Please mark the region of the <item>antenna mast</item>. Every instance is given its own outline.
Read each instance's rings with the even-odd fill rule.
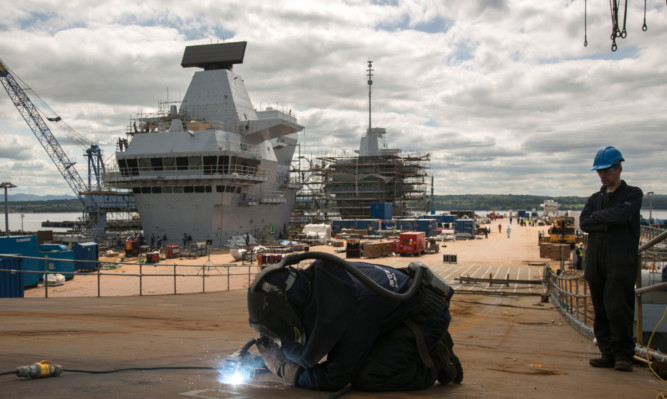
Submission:
[[[371,130],[371,100],[372,86],[373,82],[371,78],[372,78],[373,74],[371,73],[373,72],[372,65],[373,60],[369,60],[368,63],[368,82],[367,80],[368,85],[369,107],[369,114],[368,118],[369,118],[368,132],[372,131]]]

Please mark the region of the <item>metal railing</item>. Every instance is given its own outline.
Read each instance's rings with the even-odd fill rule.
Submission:
[[[43,262],[44,266],[38,270],[34,269],[0,268],[0,272],[28,275],[36,274],[40,276],[36,285],[27,289],[39,289],[40,281],[44,292],[43,297],[48,298],[62,286],[51,285],[49,276],[61,275],[68,279],[91,279],[95,281],[81,286],[72,293],[60,296],[93,297],[135,295],[127,291],[128,286],[134,286],[135,294],[142,296],[147,293],[145,286],[147,282],[153,283],[153,288],[148,290],[148,295],[158,295],[217,292],[243,288],[249,286],[253,278],[260,270],[261,266],[254,264],[223,264],[215,265],[208,262],[196,265],[188,264],[167,263],[169,259],[154,263],[106,262],[43,257],[33,257],[16,255],[0,254],[0,258],[11,258]],[[96,267],[89,271],[63,271],[53,265],[59,263],[66,264],[75,262],[95,263]],[[123,293],[109,293],[111,288],[105,290],[104,284],[107,279],[126,279]],[[166,278],[173,280],[173,284],[164,284]],[[123,267],[123,271],[114,273],[113,270]],[[109,287],[116,286],[108,283]]]
[[[594,336],[593,327],[594,313],[587,282],[584,280],[582,271],[562,269],[555,271],[547,264],[545,268],[545,280],[547,284],[547,293],[552,299],[554,303],[573,326],[586,335],[592,338]],[[639,356],[646,357],[647,349],[654,359],[663,362],[667,362],[667,356],[658,353],[644,347],[643,336],[643,310],[642,295],[651,292],[667,289],[667,281],[645,287],[641,287],[641,269],[648,269],[646,255],[655,252],[656,247],[667,239],[667,231],[648,227],[642,226],[641,237],[649,241],[639,247],[640,261],[641,268],[638,268],[637,285],[635,290],[636,300],[636,325],[637,345],[634,352]]]

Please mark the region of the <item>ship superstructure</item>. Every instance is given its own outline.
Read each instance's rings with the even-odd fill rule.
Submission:
[[[195,73],[181,105],[161,106],[157,115],[144,115],[132,121],[127,132],[132,138],[116,154],[118,170],[106,174],[107,183],[120,188],[129,188],[133,191],[145,236],[167,237],[166,242],[179,243],[185,235],[195,241],[211,240],[213,247],[226,246],[230,237],[250,235],[265,242],[278,237],[286,228],[298,186],[290,183],[289,168],[297,143],[297,133],[303,129],[292,114],[272,109],[256,111],[246,90],[243,79],[232,70],[233,65],[243,63],[246,41],[186,47],[181,66],[203,68]]]

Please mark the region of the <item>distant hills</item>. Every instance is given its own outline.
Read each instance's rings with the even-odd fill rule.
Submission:
[[[39,201],[62,200],[78,200],[74,195],[39,195],[19,193],[17,194],[8,194],[8,202],[31,201]],[[2,196],[2,200],[4,200],[4,196]]]
[[[586,203],[587,197],[561,197],[505,194],[501,195],[489,194],[471,194],[467,195],[434,195],[434,209],[440,211],[463,210],[491,210],[496,211],[519,210],[542,210],[541,205],[547,200],[553,200],[560,204],[560,210],[581,210]],[[11,212],[74,212],[83,211],[83,205],[76,197],[69,195],[47,195],[43,196],[26,194],[17,194],[7,196]],[[667,210],[667,195],[653,195],[652,206],[653,210]],[[643,209],[649,208],[648,197],[644,196]]]

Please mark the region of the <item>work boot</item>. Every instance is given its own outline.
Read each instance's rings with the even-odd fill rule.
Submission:
[[[457,384],[461,383],[463,376],[463,372],[461,364],[458,358],[453,351],[453,341],[449,333],[446,332],[444,337],[438,342],[432,351],[431,354],[436,364],[437,375],[437,379],[440,384],[445,385],[453,382]]]
[[[615,362],[613,358],[605,357],[607,356],[603,356],[599,358],[590,359],[589,363],[591,367],[606,368],[614,368],[615,366]]]
[[[620,359],[615,361],[614,368],[617,371],[632,372],[632,361]]]

